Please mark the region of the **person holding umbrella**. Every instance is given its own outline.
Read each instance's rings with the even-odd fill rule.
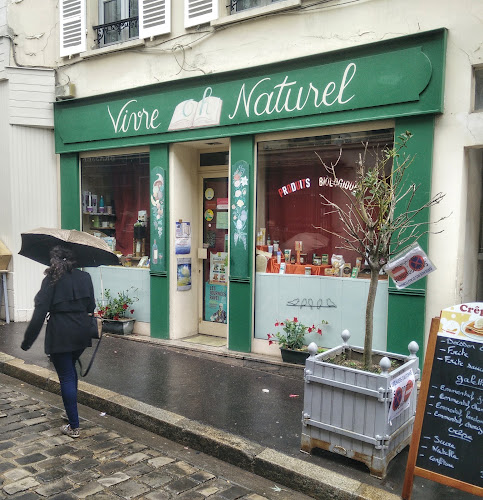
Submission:
[[[34,298],[35,307],[32,318],[25,332],[21,348],[26,351],[32,346],[40,332],[47,314],[49,314],[45,338],[45,353],[50,357],[59,378],[62,398],[69,423],[61,427],[62,433],[74,438],[79,438],[79,420],[77,404],[77,392],[78,378],[75,366],[85,348],[92,345],[92,339],[97,333],[97,321],[93,320],[92,316],[96,306],[92,281],[89,273],[76,269],[76,266],[97,266],[103,263],[110,264],[118,263],[118,259],[103,242],[91,242],[91,235],[76,231],[39,229],[22,234],[22,247],[19,253],[45,265],[48,257],[50,266],[46,269],[40,290]],[[91,243],[96,246],[102,248],[92,248]]]

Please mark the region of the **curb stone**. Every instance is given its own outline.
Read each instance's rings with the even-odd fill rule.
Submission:
[[[317,465],[313,465],[269,448],[264,447],[246,439],[187,418],[96,386],[80,380],[78,394],[79,403],[112,415],[117,418],[234,465],[240,468],[277,482],[314,498],[329,498],[333,500],[401,500],[399,496],[350,478]],[[22,360],[0,352],[0,372],[55,394],[61,394],[57,375],[51,370],[26,363]]]

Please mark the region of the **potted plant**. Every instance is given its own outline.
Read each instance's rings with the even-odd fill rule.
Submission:
[[[302,451],[310,452],[315,446],[365,462],[373,475],[383,479],[389,461],[409,443],[416,407],[416,391],[407,391],[404,409],[394,420],[390,418],[395,381],[412,372],[412,385],[419,377],[419,363],[416,353],[419,348],[414,341],[409,346],[410,356],[381,352],[374,352],[372,348],[374,305],[380,272],[392,256],[408,247],[429,231],[429,224],[419,218],[421,212],[440,202],[445,195],[439,193],[425,203],[416,207],[412,206],[418,186],[407,180],[407,170],[415,158],[402,153],[412,134],[406,131],[393,147],[374,152],[373,161],[368,157],[367,145],[359,160],[356,172],[355,189],[350,193],[340,189],[345,197],[343,203],[337,204],[321,195],[323,204],[339,217],[343,229],[341,233],[331,233],[340,238],[340,248],[357,252],[369,267],[371,276],[366,306],[364,348],[348,345],[349,332],[343,331],[343,344],[318,355],[315,346],[309,346],[310,354],[306,361],[302,442]],[[339,186],[336,170],[337,163],[327,166],[321,158],[322,164],[334,180],[334,186]],[[379,365],[379,373],[374,372],[373,355]],[[391,359],[401,366],[393,370]],[[341,361],[344,357],[347,362],[343,367]]]
[[[133,304],[138,299],[129,295],[129,290],[118,292],[116,296],[112,296],[110,289],[104,289],[104,299],[98,301],[97,308],[97,314],[102,320],[102,330],[107,333],[124,334],[131,334],[133,330],[135,319],[129,316],[134,313]]]
[[[316,328],[315,325],[307,326],[300,322],[296,316],[291,320],[287,319],[283,322],[275,321],[275,327],[282,327],[283,333],[279,331],[274,334],[268,334],[269,345],[278,342],[280,349],[283,361],[298,364],[304,364],[306,359],[309,355],[307,345],[305,345],[305,334],[315,331],[322,336],[322,330],[320,327]],[[321,324],[328,324],[325,320],[321,320]]]

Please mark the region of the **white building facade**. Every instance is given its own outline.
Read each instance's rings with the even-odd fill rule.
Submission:
[[[58,225],[101,233],[123,255],[124,269],[105,269],[103,285],[117,290],[134,282],[138,291],[138,333],[177,340],[202,333],[225,339],[229,350],[278,354],[265,338],[274,322],[295,315],[308,325],[324,319],[330,321],[318,343],[331,346],[346,326],[361,344],[363,324],[364,287],[361,282],[320,275],[323,268],[310,270],[311,276],[281,276],[268,267],[256,270],[256,258],[275,242],[296,254],[294,241],[303,241],[304,264],[317,265],[316,257],[338,253],[334,241],[319,240],[311,245],[315,232],[308,229],[320,223],[300,208],[305,192],[273,199],[271,192],[309,178],[315,200],[320,193],[313,190],[320,177],[315,166],[305,172],[309,151],[322,151],[329,158],[344,140],[354,155],[362,139],[379,144],[397,136],[407,124],[425,144],[417,148],[417,160],[425,165],[421,183],[427,198],[441,191],[447,196],[431,210],[430,221],[449,215],[421,244],[438,270],[410,289],[399,292],[391,281],[382,280],[378,291],[376,347],[401,351],[412,336],[423,342],[432,318],[449,305],[482,299],[483,275],[480,270],[483,124],[482,80],[483,4],[478,0],[461,3],[409,0],[403,4],[387,0],[331,1],[299,0],[61,0],[39,13],[34,0],[0,2],[0,93],[2,144],[0,204],[7,215],[0,224],[0,237],[14,253],[9,280],[11,316],[16,322],[29,319],[42,268],[18,256],[21,230]],[[190,115],[189,107],[219,97],[221,115],[198,125],[182,121]],[[321,87],[314,101],[320,112],[302,110],[305,89],[314,89],[313,68]],[[358,73],[366,75],[374,90],[360,82],[361,104],[350,101]],[[89,212],[85,192],[107,205]],[[408,332],[401,335],[397,326],[414,316]],[[408,85],[414,85],[417,96],[404,96]],[[287,97],[291,88],[300,92],[296,101]],[[306,74],[312,86],[296,86]],[[128,192],[121,186],[136,183],[137,189]],[[270,79],[273,94],[261,89]],[[355,265],[355,256],[345,255],[345,261]],[[58,101],[53,115],[54,84]],[[177,124],[173,113],[181,103]],[[244,118],[234,116],[244,107]]]

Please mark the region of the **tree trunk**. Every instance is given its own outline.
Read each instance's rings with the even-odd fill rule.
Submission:
[[[373,319],[374,307],[379,276],[379,268],[373,267],[371,265],[371,277],[366,308],[365,331],[363,362],[365,370],[369,370],[372,364],[372,354],[373,332]]]

